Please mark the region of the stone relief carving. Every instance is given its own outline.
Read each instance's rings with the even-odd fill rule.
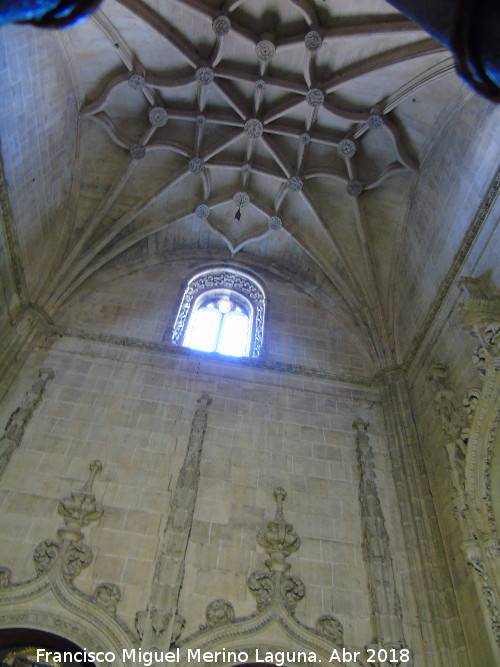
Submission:
[[[10,569],[6,567],[2,566],[1,568],[0,566],[0,588],[6,588],[10,586],[12,582],[12,573]]]
[[[456,515],[464,539],[462,549],[470,569],[490,632],[491,642],[500,660],[500,601],[495,583],[497,578],[500,539],[498,535],[491,494],[491,463],[498,430],[499,417],[498,410],[500,356],[499,358],[500,295],[487,274],[476,278],[463,278],[460,283],[463,290],[468,292],[468,299],[461,305],[459,316],[462,323],[480,343],[473,355],[472,361],[478,369],[483,389],[474,388],[465,393],[460,410],[457,405],[456,396],[449,384],[445,367],[437,364],[431,370],[430,377],[436,384],[435,404],[446,436]]]
[[[36,381],[24,396],[20,404],[11,415],[6,425],[4,434],[0,438],[0,475],[3,473],[11,457],[14,450],[20,445],[25,429],[41,399],[46,386],[49,380],[53,378],[54,374],[52,368],[41,368]]]
[[[89,468],[90,472],[88,480],[80,491],[75,491],[71,492],[70,496],[63,499],[59,504],[58,510],[60,515],[64,518],[64,522],[66,526],[65,532],[70,531],[75,531],[75,534],[82,537],[81,528],[92,522],[99,520],[103,513],[103,508],[97,501],[92,489],[93,484],[97,474],[101,472],[102,468],[102,463],[97,460],[91,462]]]
[[[343,625],[337,618],[331,615],[323,615],[318,618],[315,627],[317,633],[328,638],[336,645],[343,645]]]
[[[170,503],[169,513],[163,537],[163,543],[156,563],[153,581],[153,588],[147,609],[139,611],[136,616],[136,629],[144,647],[154,646],[167,649],[180,638],[185,621],[178,611],[179,596],[184,580],[184,557],[187,547],[197,498],[201,456],[208,418],[208,409],[211,403],[211,397],[204,392],[197,402],[185,456]]]
[[[373,641],[385,648],[396,645],[401,648],[407,648],[404,639],[401,604],[397,589],[385,520],[377,491],[373,451],[369,442],[368,429],[369,423],[357,419],[353,424],[356,434],[356,449],[359,477],[359,496],[363,537],[363,545],[371,597],[372,615],[376,637]]]
[[[89,566],[93,558],[93,554],[91,548],[82,542],[73,542],[63,550],[62,565],[63,573],[71,580],[78,576],[83,569]]]
[[[113,583],[104,583],[97,586],[94,592],[93,597],[94,602],[109,613],[115,616],[116,612],[116,608],[121,598],[121,592],[119,587]]]
[[[206,627],[213,627],[222,625],[233,622],[235,617],[234,609],[231,603],[223,599],[217,599],[208,604],[206,611]]]
[[[34,558],[36,572],[38,576],[46,573],[55,565],[60,549],[60,545],[56,540],[46,539],[38,544],[35,548],[33,554],[33,560]]]

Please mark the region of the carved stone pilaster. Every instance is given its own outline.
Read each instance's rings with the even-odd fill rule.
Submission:
[[[136,614],[136,628],[144,647],[169,648],[180,636],[186,621],[178,614],[178,601],[184,578],[184,561],[191,531],[198,490],[201,456],[208,418],[208,408],[212,401],[208,394],[203,394],[198,400],[192,424],[186,453],[170,503],[170,510],[163,537],[162,548],[156,564],[153,582],[153,589],[148,608]]]
[[[374,634],[374,641],[382,645],[396,645],[400,648],[406,648],[403,631],[401,606],[395,580],[392,559],[389,546],[389,539],[385,525],[385,521],[377,491],[373,454],[367,431],[369,424],[361,420],[356,420],[353,425],[356,432],[356,448],[359,476],[359,497],[361,512],[364,556],[367,568],[372,607],[372,622]]]
[[[20,445],[25,429],[41,399],[45,388],[48,381],[53,378],[54,374],[52,368],[41,368],[39,372],[38,378],[29,391],[26,393],[18,407],[11,415],[6,425],[4,434],[0,437],[0,477],[5,469],[15,449]]]

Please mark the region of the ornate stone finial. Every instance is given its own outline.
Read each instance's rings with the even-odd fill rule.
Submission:
[[[226,35],[230,31],[231,27],[231,23],[229,18],[224,15],[220,15],[213,20],[212,25],[213,30],[215,34],[219,37]]]
[[[308,91],[306,96],[306,100],[309,105],[313,107],[318,107],[322,105],[324,101],[324,94],[319,88],[313,88]]]
[[[353,157],[356,152],[356,145],[355,141],[351,140],[352,139],[345,138],[338,143],[337,150],[338,155],[343,158],[349,158]]]
[[[287,184],[288,190],[292,192],[299,192],[301,191],[303,187],[303,183],[301,178],[297,176],[292,176],[292,177],[288,179]]]
[[[248,137],[253,138],[258,138],[263,135],[264,128],[262,122],[257,119],[253,118],[248,120],[247,120],[244,126],[244,132]]]
[[[203,85],[207,85],[211,83],[214,79],[214,74],[213,70],[209,67],[204,66],[198,68],[195,73],[195,77],[196,81],[197,81]]]
[[[282,488],[276,488],[274,495],[277,504],[275,520],[268,523],[267,528],[260,530],[257,536],[257,543],[264,548],[269,557],[265,562],[266,566],[269,570],[278,570],[285,571],[290,569],[291,564],[287,562],[288,556],[299,549],[300,545],[300,539],[297,533],[293,531],[293,525],[285,522],[283,512],[283,502],[286,496],[286,491]]]
[[[167,123],[168,119],[168,114],[165,108],[158,106],[154,106],[149,112],[149,120],[150,124],[154,127],[163,127]]]
[[[322,39],[320,35],[317,31],[309,31],[306,35],[304,40],[306,49],[311,52],[316,52],[321,48],[322,44]]]
[[[83,536],[81,528],[87,525],[91,522],[96,521],[103,515],[103,508],[97,501],[92,489],[96,475],[102,470],[102,462],[95,460],[90,463],[89,468],[89,476],[86,482],[80,491],[74,491],[60,502],[58,510],[60,515],[64,518],[66,528],[58,531],[60,536],[67,539],[73,539],[80,540]]]
[[[287,574],[291,566],[287,561],[288,556],[300,548],[300,538],[293,530],[293,526],[285,522],[283,512],[283,502],[286,496],[286,491],[280,487],[275,490],[274,495],[277,504],[275,519],[267,524],[267,528],[258,531],[257,540],[258,544],[264,548],[269,557],[265,562],[267,570],[258,570],[251,573],[248,579],[248,586],[257,599],[257,608],[259,612],[276,601],[280,604],[291,614],[295,613],[296,604],[305,596],[305,587],[299,576]]]
[[[257,56],[261,61],[266,62],[270,61],[273,57],[275,55],[276,49],[273,43],[269,40],[262,40],[257,43],[256,47],[256,52]]]

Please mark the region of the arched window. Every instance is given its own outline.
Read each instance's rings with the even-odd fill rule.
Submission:
[[[244,274],[231,269],[213,269],[197,275],[190,280],[185,290],[175,325],[172,339],[174,343],[193,349],[235,356],[257,357],[261,351],[263,336],[265,297],[262,289],[255,280]]]

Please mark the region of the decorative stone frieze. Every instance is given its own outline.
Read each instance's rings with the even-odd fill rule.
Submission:
[[[20,444],[27,425],[40,401],[48,381],[54,377],[53,369],[49,368],[41,368],[38,375],[38,378],[31,388],[24,396],[20,404],[11,415],[6,425],[4,433],[0,439],[0,475],[3,473],[14,451]]]

